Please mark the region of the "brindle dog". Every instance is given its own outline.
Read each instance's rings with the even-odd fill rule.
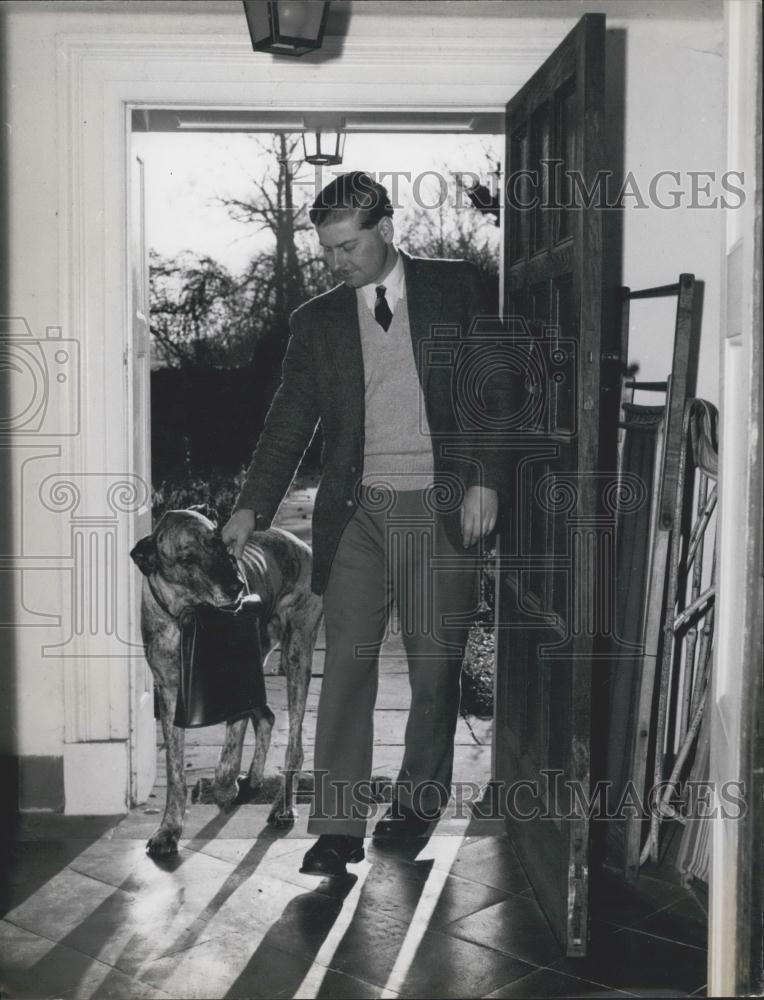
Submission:
[[[239,565],[227,551],[217,527],[215,512],[205,505],[165,512],[152,533],[137,542],[130,555],[144,575],[142,598],[141,626],[146,656],[157,686],[167,762],[167,796],[163,820],[147,842],[147,853],[157,856],[176,852],[183,825],[187,793],[184,768],[184,731],[173,726],[179,675],[179,615],[185,606],[202,604],[225,605],[237,600],[247,590],[260,596],[267,622],[268,649],[280,642],[280,668],[286,677],[289,727],[282,788],[270,812],[269,822],[276,825],[291,825],[296,815],[292,788],[303,762],[302,729],[314,645],[321,616],[322,601],[310,590],[311,552],[307,545],[288,532],[275,528],[251,534]],[[229,723],[213,780],[202,779],[191,794],[194,801],[213,801],[223,809],[250,798],[262,783],[274,716],[267,707],[252,714],[256,747],[246,783],[238,781],[248,717]],[[239,573],[246,574],[246,586]]]

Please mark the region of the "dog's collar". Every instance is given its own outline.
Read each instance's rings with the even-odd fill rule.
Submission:
[[[176,620],[180,617],[172,613],[164,599],[160,596],[153,583],[151,577],[147,577],[148,585],[152,595],[155,601],[164,612],[170,617]]]

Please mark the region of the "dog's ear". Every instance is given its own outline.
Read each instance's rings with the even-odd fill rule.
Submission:
[[[148,535],[138,541],[129,554],[144,575],[149,576],[156,571],[158,564],[158,553],[154,535]]]
[[[210,504],[204,503],[205,504],[192,505],[187,509],[197,512],[211,521],[217,526],[219,519],[218,511]]]

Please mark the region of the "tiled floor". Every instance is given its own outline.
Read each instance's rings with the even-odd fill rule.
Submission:
[[[705,983],[705,924],[702,911],[677,885],[648,873],[632,888],[604,875],[594,889],[592,957],[584,960],[563,959],[499,820],[475,820],[454,805],[419,852],[368,849],[365,862],[352,867],[354,877],[340,885],[299,874],[298,867],[308,844],[305,806],[293,830],[277,831],[267,825],[268,804],[250,804],[223,815],[210,805],[190,804],[179,856],[163,864],[145,856],[144,843],[156,825],[165,792],[162,754],[153,798],[121,819],[26,816],[6,857],[6,881],[0,888],[0,998],[83,998],[454,997],[689,995]],[[392,777],[399,765],[408,697],[407,674],[399,658],[392,654],[382,665],[374,773]],[[490,772],[490,723],[459,720],[454,778],[475,788]],[[222,736],[221,726],[188,733],[187,770],[189,785],[212,770]],[[269,698],[278,718],[268,770],[280,765],[285,736],[285,696],[283,678],[268,677]],[[322,651],[318,649],[305,729],[307,767],[310,761]]]
[[[275,831],[266,825],[267,805],[246,805],[223,817],[211,805],[192,806],[180,852],[176,859],[160,864],[145,856],[144,843],[157,818],[139,809],[122,819],[27,818],[12,853],[0,928],[3,997],[159,997],[470,997],[687,995],[702,988],[706,976],[701,920],[677,886],[646,875],[632,891],[610,878],[594,894],[593,956],[588,960],[563,959],[507,839],[487,822],[448,817],[418,853],[368,847],[366,859],[345,883],[324,882],[297,872],[307,844],[304,816],[292,831]]]
[[[308,845],[305,806],[293,830],[277,831],[267,825],[268,804],[242,806],[225,815],[210,805],[190,804],[179,856],[162,864],[145,856],[144,843],[156,825],[165,788],[162,756],[153,798],[122,819],[26,816],[9,856],[0,926],[0,997],[5,998],[60,997],[74,998],[441,997],[688,995],[706,982],[702,915],[675,884],[647,876],[629,891],[614,878],[603,879],[594,892],[593,957],[585,960],[563,960],[500,821],[474,818],[454,803],[432,838],[417,851],[367,849],[367,858],[343,885],[299,874],[301,857]],[[383,665],[375,749],[375,773],[393,776],[400,760],[408,694],[405,669],[393,655]],[[490,724],[481,720],[461,721],[457,737],[455,779],[477,785],[489,772]],[[187,768],[189,783],[211,772],[223,732],[220,726],[188,733]],[[283,752],[285,704],[283,679],[268,677],[269,698],[278,718],[269,770],[275,769]],[[309,763],[322,652],[319,648],[305,732]]]

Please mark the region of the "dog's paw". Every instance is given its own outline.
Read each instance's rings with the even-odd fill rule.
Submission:
[[[148,840],[146,846],[146,853],[152,857],[165,857],[176,854],[178,850],[179,833],[173,831],[165,827],[160,826]]]
[[[194,804],[216,804],[214,792],[214,783],[212,779],[208,778],[200,778],[193,787],[191,793],[191,802]]]
[[[234,800],[234,804],[238,806],[252,802],[257,797],[258,787],[253,788],[249,782],[249,777],[247,773],[241,773],[236,780],[236,794]]]
[[[222,810],[228,810],[238,803],[239,786],[236,779],[225,784],[221,784],[210,778],[200,778],[193,787],[191,794],[191,801],[195,804],[209,804],[216,805]]]
[[[278,829],[292,827],[298,817],[298,811],[293,807],[287,809],[274,807],[270,813],[267,822],[270,825]]]
[[[233,781],[224,785],[213,783],[213,787],[212,791],[214,803],[218,806],[221,811],[227,811],[233,808],[238,804],[239,786],[235,778]]]

